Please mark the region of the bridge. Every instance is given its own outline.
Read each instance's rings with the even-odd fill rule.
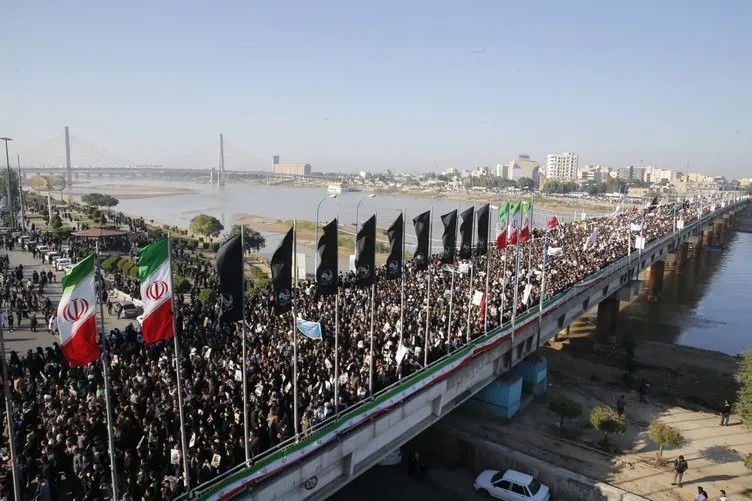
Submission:
[[[372,399],[349,409],[339,417],[312,430],[297,442],[291,441],[259,458],[250,466],[241,465],[191,492],[191,499],[210,500],[240,499],[257,501],[286,500],[324,500],[393,451],[413,438],[520,364],[539,347],[592,308],[598,307],[596,335],[608,335],[618,318],[619,300],[632,298],[640,278],[645,276],[648,297],[657,297],[662,286],[664,270],[674,266],[678,272],[684,268],[690,247],[696,256],[706,246],[719,244],[734,221],[736,212],[748,204],[747,199],[715,209],[694,221],[686,221],[681,228],[646,245],[644,249],[636,250],[547,301],[540,312],[535,308],[518,317],[515,330],[508,324],[492,331],[422,370],[383,390]]]

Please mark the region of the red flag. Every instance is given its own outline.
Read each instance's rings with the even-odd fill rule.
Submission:
[[[551,230],[558,226],[559,224],[558,220],[556,216],[553,216],[548,222],[548,230]]]
[[[496,249],[498,250],[502,250],[506,248],[507,244],[507,240],[506,236],[507,236],[506,228],[505,228],[497,235],[496,242]]]

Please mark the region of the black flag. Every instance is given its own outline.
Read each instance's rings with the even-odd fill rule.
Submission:
[[[241,321],[243,317],[243,283],[244,279],[242,243],[240,234],[227,239],[221,246],[216,255],[216,267],[218,278],[218,299],[221,310],[220,315],[221,322]]]
[[[476,251],[477,255],[486,255],[488,248],[489,226],[489,204],[486,204],[478,209],[476,221],[477,227],[477,236]]]
[[[358,286],[369,286],[374,283],[375,271],[376,231],[376,216],[374,215],[363,224],[357,235],[357,252],[355,264],[357,276],[356,280]]]
[[[658,205],[658,195],[656,195],[653,199],[648,209],[649,212],[652,212]]]
[[[317,292],[322,295],[332,295],[337,293],[338,275],[338,220],[335,218],[326,225],[323,229],[323,233],[319,239],[317,250],[319,254],[319,264],[316,272],[317,288]]]
[[[403,248],[403,241],[404,223],[403,216],[401,213],[388,229],[387,232],[389,240],[390,252],[386,261],[386,276],[387,280],[392,280],[400,278],[402,274]]]
[[[443,251],[441,261],[445,264],[454,262],[456,249],[457,210],[455,210],[440,217],[444,226],[444,232],[442,237]]]
[[[472,206],[461,213],[462,221],[460,225],[460,250],[459,255],[461,259],[468,259],[472,257],[472,242],[474,218],[474,207]]]
[[[292,289],[293,245],[293,227],[287,233],[273,254],[271,261],[272,287],[275,305],[274,305],[276,314],[282,314],[292,310]]]
[[[423,270],[427,269],[430,259],[430,229],[431,211],[427,211],[414,218],[413,222],[417,240],[417,244],[414,256],[414,263],[416,270]]]

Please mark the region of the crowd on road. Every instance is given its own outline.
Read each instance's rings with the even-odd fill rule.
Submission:
[[[181,458],[175,359],[172,342],[143,345],[138,322],[109,332],[111,398],[114,411],[114,441],[122,500],[172,500],[182,489],[182,461],[187,459],[192,486],[206,482],[244,461],[241,331],[238,325],[219,323],[220,304],[202,304],[196,291],[216,287],[214,266],[180,244],[174,246],[174,272],[190,280],[193,290],[180,300],[176,309],[188,449],[188,458]],[[470,300],[474,291],[484,291],[489,268],[488,330],[511,319],[514,299],[515,253],[513,248],[477,256],[463,263],[474,268],[472,285],[467,274],[447,272],[436,262],[426,271],[418,271],[409,260],[405,265],[404,315],[400,315],[402,280],[384,281],[382,269],[377,276],[376,301],[371,302],[371,288],[357,288],[351,272],[340,272],[339,380],[334,382],[334,296],[319,296],[314,283],[304,279],[296,290],[298,310],[304,319],[322,322],[323,340],[298,339],[299,428],[302,434],[346,408],[423,367],[426,345],[430,363],[462,345],[467,338],[484,334],[478,306]],[[109,491],[110,470],[101,363],[69,369],[57,345],[21,356],[12,352],[9,363],[16,445],[23,484],[30,496],[35,491],[40,499],[104,499]],[[293,327],[291,315],[274,316],[271,291],[264,289],[246,300],[250,437],[251,456],[256,456],[292,438],[296,425],[293,413]],[[634,250],[636,235],[629,226],[637,224],[647,243],[673,230],[677,219],[693,220],[704,211],[700,204],[672,205],[640,209],[556,227],[547,234],[546,298],[551,297]],[[1,308],[26,314],[51,315],[50,304],[34,285],[33,273],[48,274],[13,265],[7,256],[0,258],[3,280],[0,296]],[[537,306],[543,274],[543,230],[534,230],[532,238],[520,246],[517,312]],[[63,241],[37,229],[29,232],[34,241],[67,246],[70,255],[79,259],[92,249],[90,242]],[[133,231],[132,249],[148,241],[142,221],[110,211],[108,219]],[[375,315],[373,379],[369,377],[371,307]],[[138,290],[138,284],[130,279],[110,277],[111,285]],[[12,492],[9,473],[2,485],[1,500]],[[2,459],[8,461],[7,430],[2,442]],[[397,363],[402,330],[403,358]],[[334,384],[338,384],[339,401],[334,401]],[[429,273],[432,293],[426,297]],[[426,332],[426,303],[429,317]]]

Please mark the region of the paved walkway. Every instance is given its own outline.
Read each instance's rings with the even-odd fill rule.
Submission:
[[[59,341],[59,335],[50,335],[47,331],[47,325],[39,312],[36,316],[39,320],[36,333],[30,330],[30,323],[28,319],[23,319],[20,327],[14,326],[13,332],[9,332],[5,324],[3,330],[6,354],[15,351],[22,357],[30,349],[35,350],[38,346],[45,347],[50,346]],[[50,298],[54,307],[58,304],[61,294],[61,286],[60,282],[63,272],[58,272],[49,264],[42,264],[41,259],[35,259],[30,252],[16,250],[5,253],[9,256],[11,269],[20,264],[24,265],[24,277],[29,279],[35,270],[39,272],[53,270],[57,281],[48,284],[45,288],[45,296]],[[124,329],[129,323],[136,322],[133,320],[117,319],[115,315],[109,315],[105,309],[104,315],[106,331],[116,328]]]

